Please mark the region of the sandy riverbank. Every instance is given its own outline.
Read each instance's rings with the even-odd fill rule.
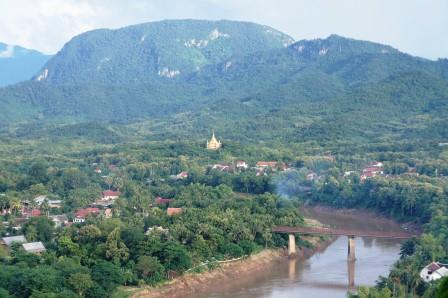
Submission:
[[[370,230],[382,231],[386,225],[388,231],[394,231],[401,232],[405,231],[417,234],[422,233],[422,228],[414,222],[402,222],[400,223],[393,219],[380,214],[372,210],[341,208],[334,208],[322,205],[316,205],[299,208],[301,214],[307,217],[313,218],[319,222],[323,222],[328,226],[337,226],[341,224],[341,220],[345,220],[344,227],[350,227],[350,222],[354,223],[354,228],[364,230]],[[365,219],[365,224],[360,223],[359,218]]]
[[[284,262],[288,257],[285,249],[278,249],[276,250],[264,250],[243,260],[225,264],[213,270],[201,273],[193,274],[187,274],[173,280],[166,284],[156,288],[150,287],[144,288],[131,296],[134,298],[144,298],[176,297],[189,296],[195,293],[200,293],[215,285],[229,284],[233,284],[257,272],[267,270],[277,262]],[[334,239],[324,241],[319,238],[314,237],[308,239],[313,245],[314,249],[305,248],[299,249],[296,258],[307,258],[311,256],[316,252],[324,250]]]

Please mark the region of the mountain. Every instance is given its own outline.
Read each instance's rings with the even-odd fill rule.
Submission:
[[[179,20],[147,23],[114,30],[101,29],[88,32],[74,38],[66,44],[60,52],[46,64],[41,73],[33,79],[56,84],[80,84],[89,83],[93,81],[104,84],[133,83],[151,82],[159,78],[172,78],[185,77],[192,73],[197,72],[208,65],[213,65],[224,61],[234,56],[243,56],[263,50],[283,48],[294,42],[291,37],[272,28],[251,23],[223,21],[215,21]]]
[[[23,48],[23,47],[5,44],[0,42],[0,87],[17,83],[23,81],[28,80],[36,74],[51,57],[51,56],[43,54],[37,51]]]
[[[0,89],[0,123],[63,123],[96,122],[132,125],[138,122],[147,128],[151,138],[199,137],[214,128],[228,138],[247,140],[311,141],[338,140],[370,141],[392,138],[405,140],[409,139],[442,140],[447,137],[445,116],[448,112],[448,64],[446,59],[434,61],[412,56],[386,45],[333,35],[323,39],[293,41],[289,36],[269,27],[246,22],[181,20],[148,23],[115,30],[100,29],[82,34],[69,41],[57,55],[52,58],[32,80],[5,88]]]

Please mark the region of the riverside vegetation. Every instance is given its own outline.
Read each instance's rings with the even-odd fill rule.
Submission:
[[[97,30],[76,36],[29,81],[0,89],[0,208],[13,213],[2,218],[9,226],[0,226],[2,234],[24,233],[29,241],[43,241],[48,250],[41,256],[26,254],[17,246],[2,252],[0,279],[1,297],[109,297],[119,285],[153,285],[180,274],[206,260],[230,258],[252,253],[264,247],[280,247],[286,244],[284,236],[269,233],[273,225],[300,225],[303,220],[296,210],[299,202],[327,204],[337,207],[368,208],[397,219],[421,224],[425,234],[404,244],[401,257],[389,276],[379,280],[377,287],[358,291],[361,297],[385,297],[410,293],[429,298],[443,291],[445,280],[430,285],[420,281],[417,272],[432,260],[448,263],[448,206],[447,201],[448,147],[442,145],[448,140],[448,64],[446,59],[431,61],[408,55],[388,46],[333,35],[325,39],[294,41],[287,35],[265,26],[231,21],[214,22],[184,20],[143,24],[116,30]],[[41,195],[62,199],[60,211],[42,206],[44,211],[70,214],[93,202],[107,188],[118,189],[123,193],[115,203],[113,218],[91,217],[83,224],[58,229],[44,216],[27,221],[20,232],[12,228],[23,203]],[[252,165],[261,160],[278,161],[293,167],[293,171],[273,172],[258,176],[252,170],[229,173],[209,169],[208,164],[232,162],[243,159]],[[373,161],[383,161],[386,174],[361,181],[359,171]],[[183,214],[168,217],[164,206],[152,206],[156,196],[175,199],[170,206],[183,208]],[[205,140],[213,127],[225,143],[220,151],[205,151]],[[169,177],[188,170],[188,179],[175,181]],[[169,232],[145,232],[154,226],[161,226]],[[307,173],[314,171],[320,179],[307,180]],[[102,169],[102,175],[95,172],[96,166]]]

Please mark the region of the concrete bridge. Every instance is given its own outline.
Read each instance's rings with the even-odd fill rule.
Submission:
[[[272,231],[275,233],[282,233],[289,234],[288,249],[288,255],[293,257],[296,253],[295,234],[310,235],[320,235],[343,236],[348,236],[348,261],[355,261],[355,237],[389,238],[392,239],[407,239],[416,236],[407,232],[396,232],[374,231],[368,231],[352,229],[327,228],[317,227],[288,227],[276,226],[278,227],[273,227]]]

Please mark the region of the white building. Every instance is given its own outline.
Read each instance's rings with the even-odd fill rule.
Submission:
[[[68,222],[69,221],[67,215],[63,214],[61,215],[50,215],[49,218],[51,218],[54,223],[56,228],[60,227],[65,226]]]
[[[244,161],[237,161],[236,164],[236,168],[241,169],[246,169],[248,168],[248,164]]]
[[[38,197],[34,198],[34,202],[39,206],[42,205],[45,200],[48,200],[48,197],[44,195],[39,195],[41,196],[36,196]]]
[[[443,277],[448,276],[448,266],[447,264],[443,264],[436,262],[432,262],[432,263],[423,268],[420,273],[420,277],[426,282],[429,282],[437,280]]]

